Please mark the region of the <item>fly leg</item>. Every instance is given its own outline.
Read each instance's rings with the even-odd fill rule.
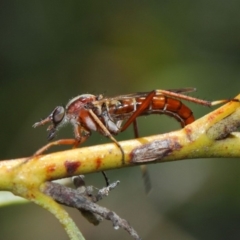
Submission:
[[[165,95],[173,97],[171,94],[173,93],[174,94],[181,97],[181,96],[188,97],[188,96],[178,93],[169,91],[159,90],[154,90],[147,95],[145,99],[141,104],[130,117],[125,123],[120,130],[121,132],[125,130],[133,123],[134,133],[136,139],[137,137],[138,139],[139,135],[137,124],[137,120],[136,122],[137,117],[141,115],[151,104],[154,97],[154,96],[159,95]],[[144,181],[145,189],[147,193],[149,192],[151,188],[151,184],[150,177],[149,173],[148,173],[146,165],[141,165],[142,176]],[[184,91],[192,91],[195,89],[184,89]]]
[[[150,92],[142,103],[130,117],[124,124],[120,130],[120,132],[122,132],[126,130],[133,122],[134,124],[134,122],[138,116],[140,116],[145,110],[146,109],[148,108],[153,98],[156,94],[156,90],[155,90],[151,92]],[[136,126],[136,123],[135,124]]]
[[[180,90],[179,92],[172,90],[174,91],[168,90],[155,90],[152,92],[155,92],[155,95],[163,95],[167,97],[171,97],[175,98],[192,102],[202,105],[211,107],[216,105],[226,103],[231,101],[238,102],[240,101],[237,99],[225,99],[213,101],[208,101],[197,98],[196,98],[183,94],[182,95]],[[184,92],[188,92],[191,91],[191,87],[188,91],[188,89],[183,89]],[[149,96],[151,94],[150,92]]]
[[[62,139],[52,142],[49,143],[44,146],[36,151],[33,155],[32,157],[26,158],[28,159],[24,162],[27,162],[34,157],[37,157],[41,155],[45,152],[50,148],[53,146],[62,145],[73,145],[73,148],[77,147],[80,144],[84,142],[85,142],[88,137],[83,137],[82,136],[81,141],[74,139]]]
[[[53,146],[60,145],[74,145],[76,144],[76,140],[74,139],[62,139],[52,142],[49,143],[44,146],[35,152],[33,156],[37,156],[41,155],[46,151]]]
[[[41,155],[46,151],[53,146],[62,145],[73,145],[73,148],[75,148],[79,145],[83,143],[87,140],[90,135],[90,132],[86,131],[82,126],[75,125],[77,126],[74,126],[75,139],[62,139],[52,142],[49,143],[44,146],[35,152],[33,156],[37,156]],[[51,136],[51,133],[50,134]]]
[[[120,132],[124,131],[125,130],[133,123],[134,134],[135,138],[139,138],[139,134],[138,129],[137,122],[136,118],[141,115],[141,113],[145,111],[145,109],[149,107],[153,98],[156,94],[156,91],[151,91],[146,98],[142,103],[130,117],[125,123],[120,130]],[[148,193],[151,189],[151,182],[149,173],[146,165],[142,165],[140,166],[144,183],[146,193]]]

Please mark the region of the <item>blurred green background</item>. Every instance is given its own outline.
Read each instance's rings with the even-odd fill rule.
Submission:
[[[0,147],[1,159],[7,159],[28,156],[46,143],[46,127],[32,129],[33,123],[48,115],[56,105],[64,104],[75,95],[85,93],[102,94],[111,96],[140,91],[148,91],[156,89],[195,87],[199,90],[193,96],[210,100],[235,97],[240,91],[240,2],[232,0],[226,1],[207,0],[197,1],[168,1],[164,0],[158,1],[45,1],[0,1],[0,92],[1,130]],[[143,239],[189,240],[204,239],[240,239],[240,166],[239,159],[200,159],[186,161],[149,165],[153,188],[149,195],[145,194],[139,168],[108,171],[111,181],[119,179],[122,184],[100,203],[111,209],[130,222]],[[43,209],[33,204],[27,204],[0,208],[1,239],[8,240],[37,239],[68,239],[65,233],[55,218]],[[113,230],[111,223],[105,221],[96,228],[84,220],[78,211],[72,209],[68,210],[87,239],[131,239],[124,230]],[[181,127],[174,120],[163,116],[148,116],[140,119],[140,134],[145,135],[170,131]],[[87,183],[100,187],[104,185],[102,175],[97,173],[86,176]],[[85,145],[101,144],[109,141],[98,134],[94,134]],[[193,104],[186,104],[192,107],[197,118],[212,110]],[[73,136],[71,127],[67,127],[58,133],[58,138]],[[120,140],[133,138],[132,128],[116,137]]]

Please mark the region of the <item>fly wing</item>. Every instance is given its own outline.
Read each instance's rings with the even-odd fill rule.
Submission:
[[[130,98],[143,97],[148,96],[148,94],[152,91],[147,91],[149,92],[140,92],[123,95],[119,95],[114,97],[105,97],[102,99],[100,99],[104,101],[106,100],[110,100],[114,99],[114,100]],[[196,88],[189,88],[191,87],[187,88],[172,89],[164,90],[167,91],[177,93],[182,93],[182,94],[196,91]]]
[[[186,88],[172,89],[168,89],[167,91],[178,93],[187,93],[196,91],[196,88],[192,88],[188,87],[190,88]]]
[[[115,96],[113,97],[105,97],[101,96],[101,98],[95,101],[92,101],[91,104],[93,106],[96,108],[97,107],[110,102],[116,102],[125,99],[141,97],[146,97],[152,92],[150,91],[146,92],[140,92],[128,94]],[[190,87],[188,88],[170,89],[166,90],[162,90],[162,91],[166,91],[176,93],[182,94],[196,91],[196,88],[190,88]],[[155,94],[158,95],[163,95],[161,94],[163,93],[159,92]],[[160,89],[158,90],[155,91],[161,91]]]

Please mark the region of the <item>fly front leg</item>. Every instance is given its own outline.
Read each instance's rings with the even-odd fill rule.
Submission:
[[[73,145],[73,148],[75,148],[86,141],[90,135],[90,132],[86,131],[83,127],[76,125],[76,128],[74,124],[74,127],[75,139],[63,139],[57,140],[53,142],[51,142],[47,144],[34,153],[33,157],[34,156],[38,156],[41,155],[46,151],[53,146],[62,145]]]
[[[75,148],[79,146],[79,145],[83,143],[91,136],[91,132],[87,130],[83,127],[77,123],[76,123],[72,125],[74,126],[75,143],[73,144],[73,148]]]
[[[41,155],[46,151],[53,146],[60,145],[74,145],[76,143],[76,139],[62,139],[52,142],[49,143],[44,146],[35,152],[33,156],[35,157]]]

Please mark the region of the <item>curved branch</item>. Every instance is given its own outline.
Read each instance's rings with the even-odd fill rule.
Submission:
[[[57,203],[52,200],[42,192],[41,187],[48,181],[59,179],[71,176],[112,169],[133,166],[141,164],[149,164],[158,162],[175,161],[186,159],[201,158],[224,157],[240,157],[240,133],[233,133],[240,125],[240,102],[236,101],[232,101],[180,130],[160,135],[119,142],[124,152],[125,163],[122,162],[122,153],[117,146],[113,143],[83,148],[74,149],[40,156],[35,156],[28,158],[0,161],[0,190],[6,190],[36,203],[49,210],[60,220],[66,229],[71,239],[76,239],[76,234],[80,237],[81,233],[77,231],[75,226],[67,214],[57,207]],[[51,211],[52,206],[56,210],[60,212]],[[240,100],[240,94],[235,98]],[[71,235],[74,230],[75,235]]]
[[[0,161],[0,189],[5,190],[11,190],[13,187],[13,182],[20,178],[23,181],[32,179],[32,184],[40,185],[43,182],[62,178],[77,175],[117,168],[133,166],[144,162],[149,164],[155,162],[177,161],[183,159],[221,157],[240,157],[240,137],[238,133],[231,133],[240,126],[240,102],[230,102],[180,130],[169,133],[119,142],[124,151],[125,156],[125,164],[122,164],[122,154],[118,147],[113,143],[82,148],[73,149],[35,157],[26,160],[26,158],[12,160]],[[240,95],[236,97],[240,99]]]

